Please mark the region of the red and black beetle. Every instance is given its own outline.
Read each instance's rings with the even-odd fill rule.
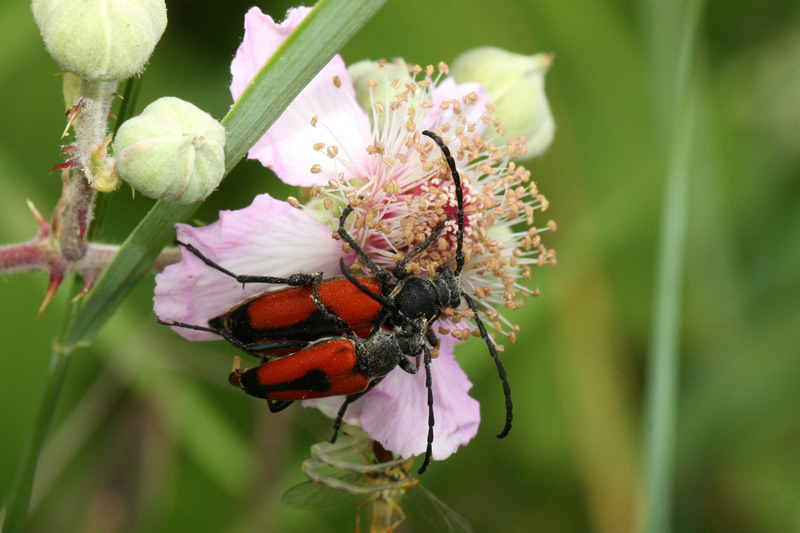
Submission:
[[[409,361],[424,353],[429,412],[427,450],[420,474],[428,467],[432,450],[434,420],[430,370],[431,354],[428,345],[438,342],[430,327],[444,309],[460,307],[462,297],[473,312],[473,317],[495,363],[502,382],[506,403],[506,423],[498,438],[505,437],[512,426],[512,403],[507,378],[492,341],[480,317],[476,303],[463,289],[459,278],[465,262],[463,251],[464,229],[463,192],[455,162],[443,140],[433,132],[423,130],[442,150],[454,180],[457,203],[457,230],[456,269],[442,265],[429,280],[407,273],[406,265],[438,239],[445,228],[445,221],[390,271],[377,266],[343,227],[354,208],[351,204],[342,211],[337,232],[372,272],[372,276],[354,276],[340,261],[343,277],[323,279],[323,274],[295,274],[285,278],[234,274],[207,258],[192,245],[176,241],[208,265],[242,283],[265,283],[286,284],[288,288],[257,295],[210,321],[208,327],[179,323],[165,324],[217,333],[245,352],[259,356],[285,356],[246,370],[233,370],[230,381],[248,394],[267,399],[271,412],[282,410],[294,400],[342,395],[347,395],[334,424],[334,439],[349,404],[362,396],[398,365],[411,374],[419,368]]]

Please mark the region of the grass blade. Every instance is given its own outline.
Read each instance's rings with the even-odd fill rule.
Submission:
[[[690,83],[697,31],[704,4],[703,0],[689,0],[686,4],[652,1],[643,2],[648,18],[650,40],[656,86],[656,101],[661,104],[658,110],[665,135],[670,141],[670,154],[656,262],[656,284],[650,352],[646,390],[643,481],[645,493],[644,530],[653,533],[665,533],[671,530],[672,498],[674,471],[679,373],[679,349],[687,217],[689,169],[695,122],[695,95]],[[676,61],[671,43],[676,41],[680,44]]]

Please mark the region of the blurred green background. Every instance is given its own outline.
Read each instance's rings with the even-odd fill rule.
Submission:
[[[558,252],[559,266],[536,270],[533,283],[543,294],[510,317],[523,326],[519,341],[503,355],[515,400],[515,428],[504,442],[493,437],[502,426],[502,395],[494,367],[479,341],[461,346],[459,355],[482,405],[483,423],[477,438],[447,461],[433,465],[423,483],[472,522],[477,531],[635,531],[641,526],[643,398],[654,293],[654,267],[669,150],[658,114],[659,105],[640,5],[620,1],[391,1],[341,52],[347,62],[397,56],[422,64],[451,60],[468,48],[490,44],[521,53],[555,52],[555,62],[547,78],[547,91],[558,126],[551,150],[527,165],[551,204],[548,214],[560,228],[546,239]],[[794,1],[709,1],[698,38],[699,75],[691,83],[700,100],[690,173],[673,526],[678,531],[797,531],[800,526],[800,4]],[[39,470],[29,526],[31,531],[344,531],[353,528],[354,504],[309,512],[286,507],[280,500],[283,491],[304,480],[298,468],[310,445],[328,436],[329,421],[316,411],[293,408],[277,415],[226,384],[233,349],[223,343],[189,343],[157,324],[151,308],[152,276],[139,284],[93,345],[75,353]],[[25,1],[0,4],[0,124],[1,242],[28,240],[37,228],[24,203],[29,197],[47,216],[60,195],[59,175],[47,173],[58,162],[64,119],[59,69],[45,52]],[[39,272],[4,276],[0,288],[0,328],[4,347],[0,365],[0,499],[5,499],[43,391],[42,380],[68,291],[63,289],[41,318],[34,320],[46,286],[46,275]],[[144,75],[138,109],[164,94],[185,98],[221,118],[229,108],[229,63],[241,38],[243,15],[252,2],[194,2],[168,1],[169,26]],[[197,220],[214,221],[219,210],[243,207],[262,190],[282,198],[292,193],[255,162],[243,162],[196,214]],[[119,243],[147,211],[152,202],[123,188],[113,196],[103,240]],[[289,2],[267,2],[260,7],[281,20]],[[425,531],[424,523],[412,521],[408,530]]]

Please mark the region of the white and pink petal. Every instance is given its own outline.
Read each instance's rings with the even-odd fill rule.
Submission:
[[[280,24],[275,23],[271,17],[265,14],[257,7],[252,8],[245,14],[245,34],[242,42],[231,64],[232,77],[231,90],[234,100],[238,99],[254,76],[308,14],[312,8],[302,6],[295,8],[290,8],[287,12],[286,19]]]

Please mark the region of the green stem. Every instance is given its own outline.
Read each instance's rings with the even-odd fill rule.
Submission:
[[[25,447],[9,497],[6,504],[6,515],[3,524],[3,533],[14,533],[22,531],[25,525],[31,498],[38,460],[45,442],[70,360],[70,353],[54,345],[47,371],[45,375],[44,394],[34,424],[32,433]],[[69,302],[62,324],[62,333],[66,331],[69,318],[76,306]],[[77,284],[73,284],[73,295]]]
[[[26,521],[38,459],[44,444],[67,369],[70,358],[68,353],[54,350],[51,355],[50,363],[45,378],[44,393],[34,425],[33,432],[25,448],[19,467],[18,473],[12,486],[9,499],[7,503],[7,512],[3,526],[4,533],[11,533],[21,531]]]
[[[7,503],[7,512],[3,525],[3,533],[20,532],[25,524],[30,503],[38,460],[44,445],[69,364],[74,346],[62,346],[57,343],[67,334],[77,306],[70,301],[64,313],[60,332],[55,343],[45,377],[44,393],[30,438],[26,445]],[[114,132],[126,118],[132,103],[127,102],[120,108]],[[102,208],[89,229],[89,236],[95,235],[102,222],[104,211]],[[130,97],[138,78],[133,78],[127,85],[126,98]],[[77,294],[78,282],[73,284],[71,294]],[[103,206],[106,195],[100,195],[100,202]],[[73,179],[83,179],[80,175]]]
[[[141,80],[141,76],[135,76],[127,80],[120,104],[115,123],[112,132],[115,135],[123,122],[132,115],[138,97]],[[93,241],[102,239],[104,226],[103,221],[106,215],[109,203],[112,201],[112,195],[108,194],[99,194],[95,201],[93,222],[89,228],[87,241]]]

